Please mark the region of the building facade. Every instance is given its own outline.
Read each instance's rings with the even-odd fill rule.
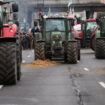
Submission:
[[[78,3],[105,3],[105,0],[77,0]]]
[[[71,3],[69,7],[75,11],[75,12],[79,12],[84,11],[86,12],[86,17],[88,18],[93,17],[94,13],[97,12],[97,13],[100,12],[105,12],[105,0],[75,0],[75,1]]]
[[[69,3],[81,3],[79,4],[88,3],[105,3],[105,0],[69,0]]]
[[[33,2],[30,2],[31,8],[34,8],[28,13],[34,14],[32,16],[38,16],[36,15],[35,15],[35,14],[39,14],[38,13],[39,11],[43,12],[44,15],[48,15],[49,14],[49,10],[51,14],[55,14],[61,12],[67,12],[68,10],[68,0],[33,0]]]
[[[68,0],[34,0],[33,3],[31,1],[32,4],[30,5],[33,5],[36,12],[37,11],[40,9],[44,12],[46,12],[44,13],[48,12],[49,8],[50,8],[52,12],[56,12],[67,11]]]
[[[29,22],[30,23],[32,18],[32,14],[35,13],[37,13],[40,9],[43,13],[47,14],[49,10],[49,7],[52,13],[61,12],[66,12],[68,9],[68,0],[12,0],[18,3],[19,5],[19,20],[21,21],[25,20]],[[6,1],[12,1],[10,0],[3,0]]]

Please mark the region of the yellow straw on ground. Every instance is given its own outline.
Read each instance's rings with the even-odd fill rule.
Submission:
[[[45,67],[52,66],[60,64],[60,63],[55,62],[48,59],[46,60],[37,60],[32,62],[32,64],[26,64],[22,65],[23,67],[32,68],[36,68]]]

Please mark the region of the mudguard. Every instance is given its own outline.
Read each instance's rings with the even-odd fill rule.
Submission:
[[[17,31],[17,26],[15,24],[7,25],[9,24],[4,24],[4,25],[1,37],[14,37]]]

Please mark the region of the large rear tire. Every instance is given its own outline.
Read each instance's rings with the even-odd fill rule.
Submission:
[[[77,50],[77,41],[69,41],[67,45],[67,59],[68,63],[75,64],[73,63],[77,63],[77,57],[78,59]]]
[[[13,85],[17,83],[17,69],[16,54],[16,43],[12,42],[4,42],[2,43],[1,41],[0,46],[0,84],[7,85]]]
[[[17,54],[17,80],[20,81],[21,77],[21,67],[22,55],[21,42],[19,35],[16,37],[18,37],[16,41],[16,42],[17,47],[16,45],[17,49],[16,47]]]
[[[91,40],[91,47],[94,52],[95,50],[96,46],[95,48],[96,44],[96,40],[95,35]]]
[[[35,49],[35,59],[37,60],[38,59],[45,60],[45,42],[36,42]]]
[[[80,40],[78,38],[77,43],[77,48],[78,60],[82,59],[81,58],[80,49],[81,49]]]
[[[21,66],[20,62],[17,62],[17,80],[20,81],[21,77],[21,67],[20,64]]]
[[[96,41],[96,46],[95,53],[95,57],[98,59],[105,59],[105,38],[97,38]]]

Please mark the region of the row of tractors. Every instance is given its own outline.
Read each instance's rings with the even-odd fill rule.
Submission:
[[[80,22],[81,26],[81,30],[77,32],[74,30],[73,29],[75,23],[73,18],[63,17],[49,16],[51,17],[46,17],[41,19],[41,29],[42,29],[40,34],[36,35],[35,48],[35,59],[40,59],[44,60],[45,59],[62,58],[64,59],[65,63],[77,63],[77,60],[80,60],[80,48],[89,48],[87,47],[93,48],[91,49],[95,51],[95,57],[98,59],[104,59],[105,57],[105,21],[105,17],[103,16],[98,17],[100,18],[94,19],[87,19],[83,21],[82,19]]]
[[[39,59],[43,60],[48,59],[60,58],[64,59],[64,62],[74,64],[72,63],[77,63],[78,60],[80,60],[80,48],[82,47],[84,48],[90,46],[95,52],[95,54],[96,58],[101,59],[105,58],[105,17],[103,16],[102,16],[98,19],[88,19],[84,21],[81,21],[81,31],[77,33],[73,29],[74,23],[74,19],[72,18],[57,16],[56,17],[52,16],[48,17],[44,17],[42,16],[38,21],[42,30],[39,33],[35,35],[35,45],[34,49],[35,53],[35,60]],[[6,2],[0,1],[0,84],[7,85],[12,85],[16,84],[19,79],[20,81],[21,75],[21,70],[22,52],[20,38],[20,36],[18,32],[18,28],[16,24],[17,22],[16,14],[18,11],[18,6],[16,3]]]

